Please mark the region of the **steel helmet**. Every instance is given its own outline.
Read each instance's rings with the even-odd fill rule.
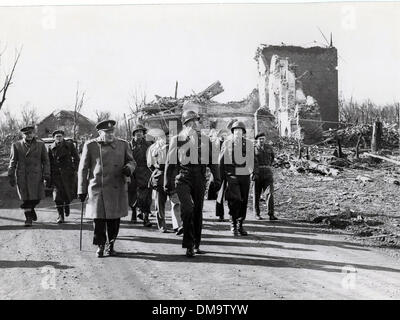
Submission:
[[[195,112],[191,110],[187,110],[189,111],[184,111],[182,115],[182,124],[186,124],[188,121],[193,120],[200,120],[200,119],[199,115]]]
[[[243,130],[245,132],[246,132],[246,128],[243,122],[239,121],[235,121],[237,122],[234,122],[231,128],[231,132],[233,132],[234,129],[239,128]]]

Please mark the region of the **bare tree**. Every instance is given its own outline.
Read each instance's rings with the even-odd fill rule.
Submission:
[[[21,125],[22,127],[35,125],[39,119],[39,116],[35,107],[29,103],[26,103],[23,107],[21,113],[22,120]]]
[[[0,88],[0,111],[6,99],[7,90],[12,83],[12,81],[15,69],[17,64],[19,60],[22,49],[22,46],[21,48],[18,52],[16,49],[14,60],[14,62],[10,72],[6,73],[4,81],[1,81]],[[1,65],[1,59],[2,55],[5,51],[5,48],[0,54],[0,67]]]
[[[95,111],[97,119],[97,123],[98,123],[102,121],[110,119],[111,115],[111,112],[107,111],[101,111],[97,110]]]
[[[137,113],[146,103],[147,95],[145,90],[140,87],[136,86],[134,91],[131,92],[129,96],[128,103],[129,108],[132,114],[137,114]]]
[[[73,133],[73,138],[75,142],[76,140],[76,136],[77,122],[79,114],[83,106],[84,102],[85,92],[80,93],[79,90],[79,83],[78,81],[77,86],[75,100],[74,110]]]

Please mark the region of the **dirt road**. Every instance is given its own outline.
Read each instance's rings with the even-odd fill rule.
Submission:
[[[202,249],[209,252],[205,255],[198,255],[193,259],[187,259],[181,246],[181,238],[173,233],[161,234],[154,228],[148,229],[139,224],[132,224],[122,221],[119,239],[116,244],[117,257],[96,258],[92,238],[92,227],[90,221],[84,221],[83,252],[79,252],[79,204],[75,205],[66,224],[56,225],[56,212],[51,209],[38,209],[39,221],[31,228],[23,228],[23,213],[17,208],[18,202],[11,199],[15,192],[7,188],[2,179],[0,209],[0,299],[164,299],[366,299],[400,298],[400,265],[398,260],[375,248],[364,247],[349,240],[345,235],[320,229],[314,225],[286,219],[283,212],[276,213],[282,219],[275,222],[254,220],[250,211],[246,226],[250,236],[235,238],[230,234],[228,222],[217,222],[213,214],[213,203],[206,200]],[[40,204],[42,208],[52,205],[48,199]]]

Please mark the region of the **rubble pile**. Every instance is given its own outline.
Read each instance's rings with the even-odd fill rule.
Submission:
[[[367,148],[370,147],[373,128],[372,124],[361,124],[357,125],[353,125],[343,128],[335,130],[330,130],[323,132],[323,136],[324,142],[329,144],[336,143],[336,139],[339,138],[341,141],[343,147],[355,147],[358,141],[360,135],[362,136],[361,143],[361,147]],[[383,123],[382,134],[382,147],[391,149],[392,148],[399,148],[399,131],[396,124]]]
[[[159,114],[170,114],[181,113],[183,106],[186,101],[190,101],[200,105],[206,105],[210,103],[212,98],[225,90],[223,88],[219,80],[208,87],[200,93],[182,97],[180,98],[166,97],[162,97],[155,94],[155,100],[152,101],[143,106],[140,111],[143,117]]]

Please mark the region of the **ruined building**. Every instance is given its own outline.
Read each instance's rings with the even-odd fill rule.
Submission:
[[[337,60],[337,50],[333,47],[313,47],[307,48],[296,46],[287,46],[261,45],[257,50],[255,58],[257,62],[259,75],[259,100],[261,108],[265,112],[269,111],[276,118],[278,131],[280,136],[291,136],[304,139],[306,143],[312,143],[320,138],[323,130],[336,127],[338,119],[338,83]],[[262,131],[257,127],[257,123],[262,124],[262,121],[256,121],[256,131]]]

